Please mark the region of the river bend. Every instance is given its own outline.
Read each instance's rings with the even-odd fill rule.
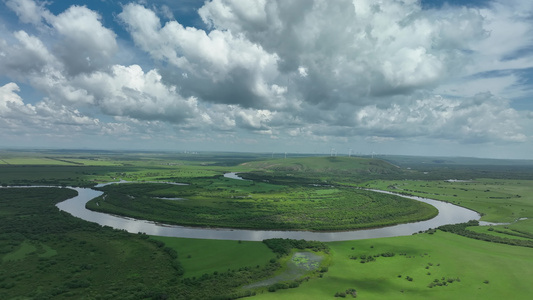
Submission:
[[[448,224],[462,223],[471,220],[479,220],[480,216],[477,212],[445,202],[419,197],[399,195],[399,196],[427,203],[437,208],[439,212],[437,216],[429,220],[372,229],[365,229],[353,231],[329,232],[287,231],[251,230],[216,228],[200,228],[161,224],[150,221],[133,219],[89,210],[84,207],[87,202],[103,194],[102,192],[87,188],[73,188],[78,192],[77,196],[57,204],[58,208],[84,220],[97,223],[103,226],[108,226],[134,233],[142,232],[151,235],[188,238],[230,240],[259,241],[272,238],[283,238],[313,240],[325,242],[364,239],[403,236]],[[393,194],[389,192],[374,190],[372,191]]]

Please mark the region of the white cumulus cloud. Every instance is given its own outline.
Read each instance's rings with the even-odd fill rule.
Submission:
[[[393,143],[400,140],[455,141],[467,145],[478,143],[531,144],[532,110],[526,102],[532,90],[533,46],[533,3],[525,0],[490,0],[483,7],[453,5],[425,8],[416,0],[369,1],[327,0],[292,1],[278,0],[207,0],[198,11],[200,25],[172,16],[176,9],[168,2],[161,6],[144,1],[125,3],[110,15],[90,9],[97,6],[72,5],[61,11],[46,1],[8,0],[0,4],[20,23],[0,24],[0,123],[6,132],[38,132],[39,128],[68,136],[68,131],[84,134],[119,137],[115,140],[153,140],[215,143],[219,140],[241,141],[258,148],[274,139],[303,147],[309,142],[342,144],[351,141]],[[21,94],[20,87],[34,89]]]

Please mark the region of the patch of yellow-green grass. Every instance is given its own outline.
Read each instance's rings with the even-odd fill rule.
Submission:
[[[185,271],[184,277],[199,277],[205,274],[212,274],[215,272],[224,272],[228,270],[238,270],[239,268],[248,267],[264,266],[272,258],[277,257],[264,243],[260,242],[217,240],[193,239],[154,236],[152,238],[162,241],[168,246],[176,250],[178,254],[178,258]]]
[[[498,244],[470,239],[449,233],[439,232],[432,235],[424,234],[403,237],[327,243],[331,246],[332,262],[323,278],[309,281],[296,288],[258,295],[256,299],[331,299],[338,292],[343,292],[351,288],[357,289],[357,299],[482,299],[486,300],[497,299],[529,299],[533,293],[533,285],[529,284],[533,276],[533,250],[529,248]],[[349,259],[354,256],[382,254],[386,252],[396,253],[393,257],[377,257],[374,262],[360,263],[361,259]],[[429,284],[436,281],[442,285],[430,288]]]
[[[2,259],[4,262],[9,261],[14,261],[23,260],[28,254],[33,253],[35,252],[37,248],[32,244],[27,241],[23,241],[18,247],[17,249],[11,252],[6,254]]]

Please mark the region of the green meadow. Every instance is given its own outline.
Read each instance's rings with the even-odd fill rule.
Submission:
[[[507,223],[490,227],[468,228],[473,231],[507,238],[533,240],[533,181],[525,180],[499,179],[474,179],[476,180],[458,181],[373,181],[366,184],[367,187],[420,196],[448,202],[469,208],[478,212],[482,215],[481,221],[497,223]]]
[[[125,180],[136,183],[113,185],[102,188],[106,195],[92,201],[119,214],[129,213],[142,218],[189,218],[191,225],[203,225],[205,221],[233,214],[222,226],[234,227],[237,220],[244,220],[242,227],[271,225],[291,227],[295,220],[304,230],[313,228],[299,218],[305,215],[308,220],[314,213],[334,224],[352,205],[367,221],[385,211],[385,220],[397,222],[399,213],[410,210],[409,206],[386,206],[393,199],[354,189],[358,187],[378,189],[441,200],[472,209],[480,213],[483,221],[506,224],[487,226],[471,226],[455,233],[436,230],[400,237],[326,243],[328,249],[312,249],[316,244],[291,242],[282,247],[260,242],[211,240],[159,237],[127,233],[80,220],[57,210],[54,204],[73,195],[71,190],[43,188],[19,189],[0,189],[0,299],[233,299],[250,296],[260,299],[332,299],[340,297],[367,299],[529,299],[533,291],[533,248],[529,247],[533,241],[533,169],[530,162],[427,158],[388,157],[387,161],[360,157],[302,157],[272,158],[270,154],[207,153],[156,153],[77,151],[1,152],[0,157],[0,185],[55,185],[93,186],[98,183]],[[291,275],[294,265],[307,263],[308,258],[295,253],[312,253],[322,258],[318,268]],[[239,172],[247,181],[222,178],[225,172]],[[178,215],[177,211],[203,209],[203,214]],[[258,212],[274,214],[258,222]],[[521,246],[508,245],[513,240],[522,241]],[[273,215],[287,216],[273,223]],[[252,284],[264,282],[269,284],[256,287]],[[168,185],[170,181],[189,185]],[[162,198],[183,198],[187,200],[171,200]],[[424,206],[414,206],[418,212]]]
[[[391,195],[383,195],[359,189],[341,187],[335,188],[327,186],[277,185],[268,183],[238,180],[217,177],[215,178],[187,180],[188,185],[182,185],[129,183],[110,185],[100,188],[105,194],[87,203],[86,207],[93,210],[165,223],[192,226],[286,230],[344,230],[384,226],[429,219],[437,215],[437,210],[428,204]]]
[[[199,277],[205,274],[211,274],[215,272],[225,272],[229,270],[235,270],[246,267],[250,267],[257,268],[258,265],[262,267],[268,262],[277,256],[264,244],[260,242],[213,240],[176,238],[170,237],[152,237],[155,239],[164,242],[167,246],[176,250],[179,254],[181,264],[185,272],[184,277]]]
[[[529,248],[508,246],[470,239],[443,232],[432,234],[418,234],[413,236],[328,243],[331,249],[332,262],[327,273],[321,278],[303,284],[297,289],[278,290],[277,292],[258,295],[256,299],[333,299],[335,294],[353,288],[357,290],[357,299],[529,299],[533,291],[530,281],[533,276],[533,250]],[[393,257],[376,257],[375,261],[361,263],[361,256],[381,254],[387,252],[394,253]]]

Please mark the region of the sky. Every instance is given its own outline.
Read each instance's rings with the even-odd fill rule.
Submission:
[[[332,154],[382,154],[533,159],[533,0],[422,0],[292,0],[200,0],[158,0],[150,1],[80,0],[72,1],[0,0],[0,148],[42,148],[187,151],[235,151],[244,152]]]

